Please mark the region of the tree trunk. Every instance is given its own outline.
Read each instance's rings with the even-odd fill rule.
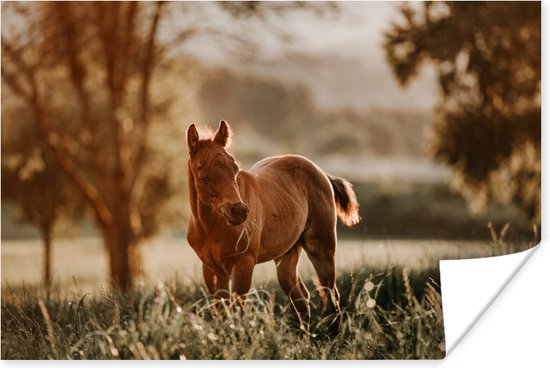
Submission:
[[[104,240],[109,256],[110,277],[112,286],[126,292],[133,285],[133,271],[132,262],[133,264],[131,248],[132,244],[131,240],[132,236],[131,229],[118,226],[115,224],[104,231]]]
[[[44,247],[44,256],[43,260],[44,264],[44,284],[47,289],[50,287],[52,279],[51,266],[51,246],[52,232],[51,227],[44,227],[42,230],[43,243]]]

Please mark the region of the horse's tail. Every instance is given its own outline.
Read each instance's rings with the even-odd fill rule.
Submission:
[[[358,223],[361,219],[359,212],[359,204],[352,188],[352,184],[345,179],[327,174],[328,177],[334,190],[334,194],[338,215],[342,222],[349,227]]]

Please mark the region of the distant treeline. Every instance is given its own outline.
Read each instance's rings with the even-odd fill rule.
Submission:
[[[291,84],[225,70],[210,69],[202,71],[202,82],[198,100],[206,123],[214,124],[223,118],[231,123],[236,132],[236,140],[235,149],[252,156],[252,160],[266,155],[290,151],[312,156],[332,154],[356,154],[378,156],[389,156],[428,157],[427,147],[430,111],[389,109],[366,107],[361,111],[353,109],[328,110],[319,105],[308,88],[298,84]]]
[[[363,219],[361,223],[350,229],[339,224],[339,234],[343,237],[366,238],[413,238],[424,239],[491,240],[491,233],[488,227],[490,221],[497,233],[509,222],[509,227],[504,239],[514,242],[525,242],[534,240],[535,235],[525,212],[517,206],[494,203],[490,203],[486,212],[478,215],[472,214],[469,210],[466,202],[462,196],[451,191],[446,183],[393,183],[371,182],[369,183],[355,183],[354,188],[361,206],[360,213]]]

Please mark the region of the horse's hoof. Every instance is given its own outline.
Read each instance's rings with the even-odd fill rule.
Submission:
[[[301,336],[306,336],[310,335],[309,327],[309,323],[295,316],[293,316],[289,321],[289,326],[291,330]]]
[[[332,339],[336,337],[340,334],[341,330],[342,322],[342,315],[337,315],[329,326],[329,337]]]
[[[342,321],[342,314],[333,314],[331,315],[327,315],[321,322],[319,326],[319,330],[322,334],[328,338],[333,339],[339,335],[341,331]]]

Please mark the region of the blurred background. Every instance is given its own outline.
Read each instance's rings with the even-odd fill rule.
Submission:
[[[2,3],[2,289],[54,282],[67,286],[89,287],[112,280],[124,288],[138,281],[158,281],[174,275],[185,280],[200,279],[200,262],[185,240],[188,215],[186,127],[192,122],[216,127],[221,118],[231,123],[234,133],[232,152],[244,168],[269,155],[292,153],[307,156],[328,172],[351,180],[360,202],[363,221],[351,229],[339,228],[339,265],[381,263],[418,268],[442,259],[486,256],[519,250],[538,243],[540,218],[540,41],[540,3],[509,3],[281,2],[258,2]],[[272,277],[271,264],[257,269],[256,279]]]

